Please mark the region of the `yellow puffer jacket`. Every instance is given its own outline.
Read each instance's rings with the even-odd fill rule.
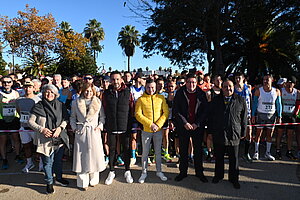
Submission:
[[[145,93],[137,100],[135,108],[135,116],[138,122],[139,121],[143,126],[143,130],[147,132],[153,132],[150,127],[151,127],[152,123],[155,123],[159,128],[158,132],[162,127],[167,119],[169,115],[169,111],[168,106],[164,97],[164,96],[158,94],[150,95],[149,95]]]

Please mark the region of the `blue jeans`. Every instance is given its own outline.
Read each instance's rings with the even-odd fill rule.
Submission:
[[[62,179],[62,159],[64,151],[64,147],[61,147],[56,150],[49,156],[42,155],[41,158],[42,158],[44,173],[45,171],[45,180],[47,184],[53,184],[53,173],[55,173],[56,177],[57,180]]]

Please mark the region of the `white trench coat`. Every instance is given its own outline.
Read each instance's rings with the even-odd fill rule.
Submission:
[[[72,128],[75,133],[73,167],[73,171],[77,173],[91,173],[104,171],[106,167],[105,163],[103,147],[101,135],[101,131],[105,122],[105,116],[103,107],[100,99],[94,96],[91,101],[91,103],[87,109],[84,98],[79,98],[72,103],[72,110],[70,119],[70,123]],[[101,128],[99,129],[95,130],[95,128]]]

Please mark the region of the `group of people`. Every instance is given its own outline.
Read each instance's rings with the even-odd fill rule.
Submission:
[[[97,80],[90,74],[80,77],[64,78],[58,74],[40,79],[34,79],[28,76],[19,82],[15,75],[3,76],[1,80],[0,101],[0,152],[2,160],[2,169],[7,169],[9,165],[6,155],[8,136],[11,135],[12,141],[16,155],[15,159],[20,165],[24,162],[20,154],[23,147],[26,159],[26,165],[22,170],[25,174],[35,167],[34,160],[34,146],[39,158],[39,169],[45,171],[46,191],[51,194],[54,190],[53,186],[54,182],[65,187],[70,183],[62,177],[62,162],[66,147],[73,152],[73,170],[77,176],[77,187],[81,190],[86,190],[89,186],[93,187],[99,183],[99,173],[105,170],[108,163],[109,172],[105,182],[106,186],[112,184],[116,175],[115,170],[116,163],[124,166],[125,170],[124,177],[127,183],[134,183],[129,167],[136,163],[138,144],[142,146],[141,166],[142,170],[138,182],[143,184],[147,177],[147,170],[152,142],[155,154],[154,159],[157,177],[162,181],[169,180],[162,171],[162,158],[168,162],[172,160],[169,150],[171,146],[175,153],[179,158],[179,174],[175,177],[175,181],[180,181],[187,177],[190,159],[193,160],[196,176],[204,183],[208,181],[203,172],[203,143],[207,148],[207,157],[215,159],[215,174],[211,183],[217,183],[224,178],[224,155],[227,154],[229,159],[229,180],[236,189],[240,189],[239,178],[239,148],[240,140],[244,140],[244,148],[243,158],[248,162],[259,159],[260,141],[265,139],[266,145],[265,158],[271,161],[282,158],[280,149],[283,133],[287,132],[287,149],[286,156],[290,159],[296,159],[292,151],[294,134],[296,129],[297,145],[300,152],[300,126],[296,124],[300,119],[300,91],[294,88],[297,81],[295,77],[279,80],[277,88],[273,87],[274,80],[272,76],[268,74],[264,75],[262,83],[257,82],[253,87],[248,84],[245,75],[239,72],[225,79],[220,75],[215,75],[210,83],[210,76],[200,71],[193,73],[183,72],[179,77],[162,77],[155,74],[146,76],[140,72],[133,75],[129,72],[121,73],[116,71],[109,73]],[[272,136],[275,129],[275,124],[279,125],[277,130],[275,158],[271,153]],[[248,152],[253,141],[255,150],[253,156]],[[285,127],[280,123],[293,123]],[[171,133],[175,135],[171,142]],[[17,130],[10,134],[10,130]]]

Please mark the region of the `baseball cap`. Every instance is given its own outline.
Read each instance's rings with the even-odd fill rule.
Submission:
[[[34,83],[31,81],[27,81],[22,85],[25,86],[34,86]]]
[[[280,78],[277,83],[277,85],[279,85],[283,84],[287,82],[287,78]]]

